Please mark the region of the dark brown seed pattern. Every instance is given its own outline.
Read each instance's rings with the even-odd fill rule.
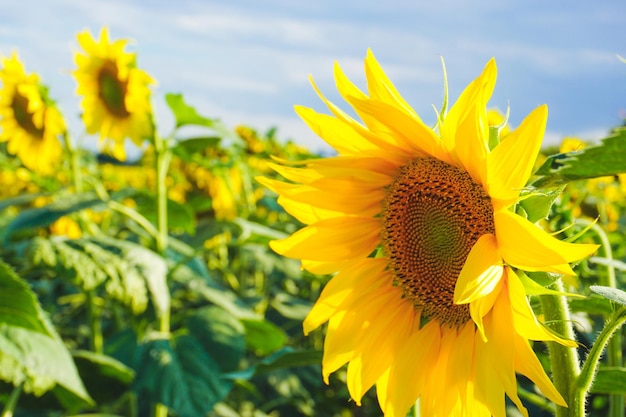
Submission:
[[[493,208],[490,198],[481,186],[473,181],[467,172],[434,158],[418,158],[401,168],[388,190],[383,209],[384,224],[382,237],[383,245],[396,285],[402,288],[405,297],[410,299],[426,320],[438,319],[441,324],[458,327],[470,320],[469,305],[454,305],[453,298],[456,282],[472,247],[482,234],[495,233],[493,218]]]

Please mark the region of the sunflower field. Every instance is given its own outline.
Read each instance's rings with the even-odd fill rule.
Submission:
[[[370,50],[365,59],[367,92],[360,91],[337,66],[334,78],[347,107],[334,105],[318,92],[329,114],[298,106],[295,110],[307,125],[338,152],[332,156],[317,155],[272,131],[260,132],[244,124],[232,129],[213,116],[200,114],[179,92],[153,98],[151,87],[156,83],[123,39],[111,40],[106,27],[96,37],[87,31],[78,34],[73,73],[84,132],[70,132],[50,88],[14,53],[0,61],[0,417],[195,417],[524,416],[548,417],[625,416],[626,372],[622,326],[626,318],[626,127],[607,127],[607,137],[596,143],[564,137],[559,147],[541,148],[547,120],[547,106],[536,107],[519,126],[510,126],[505,115],[487,106],[496,82],[496,62],[492,59],[455,102],[448,103],[447,90],[434,127],[426,126],[389,80]],[[175,124],[166,134],[152,110],[155,100],[165,101]],[[99,152],[92,152],[76,144],[97,139]],[[128,145],[141,149],[139,158],[128,158]]]

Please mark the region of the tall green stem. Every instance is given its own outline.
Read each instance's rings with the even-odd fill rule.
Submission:
[[[168,244],[168,227],[167,204],[167,175],[172,156],[167,141],[155,133],[154,139],[155,157],[157,205],[157,225],[156,248],[161,255],[165,255]],[[159,315],[159,330],[164,337],[168,337],[170,333],[170,313],[169,310]],[[162,404],[156,404],[153,413],[153,417],[167,417],[168,413],[168,407]]]
[[[156,244],[158,253],[163,254],[167,247],[168,241],[167,194],[167,186],[166,182],[169,166],[172,156],[171,152],[167,147],[167,142],[162,138],[158,136],[155,139],[155,144],[156,158],[155,158],[157,203],[157,227],[159,234]]]
[[[93,352],[102,353],[103,349],[103,338],[100,318],[98,308],[95,303],[95,294],[93,290],[89,290],[85,292],[86,298],[86,305],[88,320],[90,327],[90,347]],[[77,151],[67,131],[63,135],[64,144],[69,157],[71,177],[76,194],[81,194],[84,190],[80,159]],[[84,230],[90,223],[84,212],[79,212],[79,220]]]
[[[67,131],[63,136],[64,144],[67,151],[69,157],[72,180],[75,188],[76,193],[81,193],[83,190],[83,186],[82,175],[79,156]]]
[[[571,407],[572,401],[573,386],[574,382],[580,373],[580,362],[577,350],[573,347],[564,346],[555,342],[548,342],[548,346],[553,377],[555,386],[570,406],[570,408],[556,406],[556,417],[583,417],[584,414],[579,414]],[[548,324],[553,331],[565,339],[574,340],[575,338],[566,297],[553,295],[541,295],[540,299],[545,319]],[[551,289],[564,293],[563,283],[559,278],[552,286]]]
[[[23,382],[15,386],[8,398],[0,416],[1,417],[13,417],[14,411],[16,407],[17,403],[22,391],[23,386]]]
[[[585,399],[588,392],[591,387],[603,351],[613,336],[618,334],[617,332],[626,321],[626,307],[623,307],[614,314],[609,322],[605,326],[591,348],[579,377],[575,380],[574,390],[572,394],[572,401],[571,408],[578,411],[578,416],[584,416]],[[616,409],[615,405],[612,400],[609,412],[609,416],[619,415],[619,410]],[[622,407],[621,411],[622,415],[624,411]]]
[[[608,237],[603,228],[596,223],[584,219],[580,219],[579,223],[590,228],[598,236],[601,246],[601,253],[607,261],[606,266],[606,275],[599,275],[599,284],[606,287],[617,288],[617,282],[613,260],[612,249]],[[607,345],[607,365],[613,367],[623,367],[622,344],[622,335],[618,327]],[[610,403],[608,417],[624,417],[625,413],[625,404],[623,395],[613,394],[609,396]],[[586,366],[590,359],[589,357],[584,365]],[[612,319],[608,315],[607,320]],[[598,342],[597,340],[594,345],[595,346]]]
[[[87,316],[90,326],[91,331],[90,348],[94,353],[103,353],[103,338],[100,318],[99,315],[99,310],[95,302],[95,295],[93,290],[85,290],[86,300]]]

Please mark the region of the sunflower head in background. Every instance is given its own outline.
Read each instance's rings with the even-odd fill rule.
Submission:
[[[81,98],[82,118],[88,134],[98,134],[104,151],[122,161],[126,158],[124,142],[127,137],[138,146],[153,133],[152,109],[150,100],[151,92],[149,85],[156,83],[146,72],[136,67],[136,54],[124,52],[127,41],[123,39],[110,42],[107,28],[102,28],[99,40],[94,39],[88,31],[80,33],[77,38],[83,52],[75,53],[75,62],[78,68],[72,72],[78,84],[76,92]]]
[[[66,131],[65,123],[60,113],[48,96],[46,87],[41,84],[36,74],[27,74],[16,53],[13,53],[11,57],[2,59],[2,67],[0,71],[0,80],[2,84],[0,91],[0,142],[8,142],[7,147],[8,152],[18,157],[27,168],[42,174],[50,174],[61,159],[62,149],[59,139]]]
[[[357,404],[371,387],[376,385],[379,403],[386,417],[403,417],[417,400],[423,416],[505,416],[505,395],[525,414],[529,415],[517,394],[516,372],[525,375],[554,403],[565,405],[530,346],[529,340],[550,341],[575,346],[544,328],[534,314],[517,271],[543,271],[573,276],[570,264],[592,254],[597,246],[562,242],[514,212],[538,154],[547,122],[547,106],[539,106],[501,141],[491,142],[487,106],[496,82],[496,60],[490,60],[479,77],[469,84],[449,111],[442,110],[435,129],[427,127],[386,76],[371,52],[365,58],[367,93],[356,87],[336,64],[334,73],[338,91],[360,118],[356,120],[315,90],[331,112],[329,116],[301,106],[295,109],[310,128],[337,150],[338,156],[272,166],[287,182],[259,177],[259,181],[279,195],[279,204],[306,226],[285,239],[272,242],[272,249],[285,256],[300,259],[304,268],[314,273],[336,273],[303,323],[305,334],[328,322],[322,367],[324,379],[347,363],[347,387]]]

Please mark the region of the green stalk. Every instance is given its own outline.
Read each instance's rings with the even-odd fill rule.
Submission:
[[[93,352],[98,353],[102,353],[103,349],[103,338],[101,324],[98,312],[98,308],[95,304],[95,294],[93,290],[85,291],[86,299],[86,305],[88,320],[90,327],[90,347]],[[83,193],[83,181],[79,156],[67,131],[63,135],[63,139],[66,150],[69,155],[71,177],[76,194]],[[85,213],[81,211],[78,215],[83,230],[87,228],[90,223],[89,219],[85,215]]]
[[[167,141],[155,134],[156,167],[157,209],[157,233],[156,246],[158,253],[164,256],[168,245],[168,227],[167,204],[167,187],[166,180],[170,162],[172,158],[172,154],[167,145]],[[168,312],[159,317],[159,331],[166,335],[169,335],[170,329],[170,316]]]
[[[168,147],[168,143],[155,132],[153,141],[156,155],[155,159],[157,204],[157,224],[156,247],[158,253],[164,256],[166,252],[168,244],[168,228],[167,205],[167,189],[166,180],[170,162],[171,162],[172,154]],[[159,330],[165,337],[169,337],[170,331],[170,312],[168,311],[159,316]],[[168,413],[168,409],[166,405],[156,403],[153,412],[153,417],[167,417]]]
[[[585,402],[586,396],[591,386],[601,358],[602,353],[613,335],[617,335],[617,332],[626,321],[626,307],[623,307],[612,316],[611,320],[607,323],[594,343],[585,362],[581,372],[574,385],[572,395],[573,402],[569,405],[573,410],[577,411],[577,416],[585,416]],[[614,403],[611,401],[609,416],[619,415]],[[625,410],[621,408],[621,414]]]
[[[147,232],[157,241],[160,239],[160,233],[149,220],[135,210],[120,203],[114,200],[108,200],[107,203],[108,207],[114,211],[116,211],[126,216],[132,220],[139,225]]]
[[[96,305],[95,300],[95,295],[93,290],[85,290],[86,300],[87,315],[91,330],[90,345],[91,350],[96,353],[103,353],[103,338],[100,318],[99,317],[99,310]]]
[[[0,416],[1,417],[13,417],[14,411],[16,407],[17,403],[22,391],[23,386],[23,382],[15,386],[8,398]]]
[[[601,246],[601,251],[604,257],[608,261],[606,264],[607,271],[606,275],[599,276],[599,283],[601,285],[613,288],[617,288],[615,269],[612,262],[613,258],[611,245],[603,228],[596,223],[582,219],[580,223],[586,226],[590,226],[592,231],[594,231],[600,240]],[[609,343],[607,349],[607,365],[613,367],[623,367],[622,347],[622,335],[620,331],[616,331]],[[625,413],[625,409],[624,396],[619,394],[612,394],[608,396],[610,401],[608,417],[624,417]],[[611,317],[606,317],[607,321]]]
[[[548,342],[548,346],[554,384],[557,389],[562,395],[568,404],[570,404],[570,409],[556,405],[555,417],[583,417],[585,414],[580,414],[571,406],[572,402],[573,385],[580,372],[580,362],[577,350],[575,347],[564,346],[555,342]],[[574,340],[575,338],[567,302],[564,296],[548,295],[541,295],[540,299],[545,319],[549,327],[557,334],[565,339]],[[560,292],[564,292],[563,283],[559,278],[550,288]]]
[[[80,161],[79,156],[71,140],[67,131],[63,135],[64,144],[69,156],[70,165],[72,180],[73,181],[76,193],[82,193],[83,189],[82,173],[80,168]]]

